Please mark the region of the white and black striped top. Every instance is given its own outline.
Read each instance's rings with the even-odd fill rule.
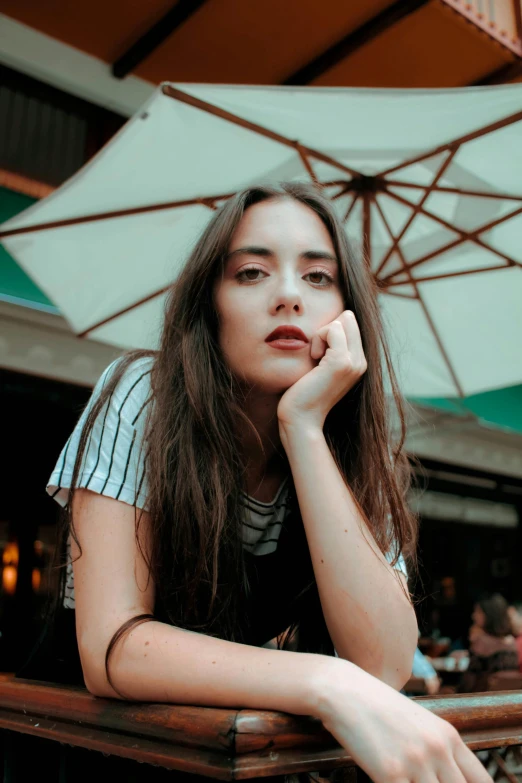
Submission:
[[[148,357],[136,361],[128,368],[96,419],[87,444],[78,478],[77,485],[137,507],[147,509],[147,479],[144,462],[143,439],[147,407],[151,400],[150,376],[153,359]],[[275,551],[282,525],[288,510],[288,480],[284,479],[272,503],[262,503],[243,492],[242,501],[245,510],[243,534],[243,542],[246,549],[256,555],[265,555]],[[82,430],[88,414],[117,365],[118,359],[107,368],[98,382],[88,404],[62,451],[48,483],[47,492],[63,506],[67,505],[75,460]],[[74,576],[69,552],[64,606],[74,609]],[[406,573],[402,557],[395,567]]]

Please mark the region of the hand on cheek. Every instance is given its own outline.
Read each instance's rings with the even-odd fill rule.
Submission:
[[[311,342],[311,358],[317,361],[321,359],[325,355],[328,345],[325,339],[320,336],[326,327],[324,327],[317,332],[317,333],[313,335]]]
[[[278,415],[280,426],[292,426],[296,424],[322,430],[326,416],[333,406],[353,387],[366,371],[367,366],[358,325],[354,313],[350,311],[344,311],[339,317],[323,327],[312,337],[311,348],[311,357],[319,363],[289,388],[282,397],[278,406]]]

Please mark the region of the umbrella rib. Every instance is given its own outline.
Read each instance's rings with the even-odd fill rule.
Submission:
[[[419,290],[416,282],[409,269],[402,252],[400,245],[397,245],[397,252],[404,267],[406,273],[416,293],[417,299],[423,311],[430,328],[441,353],[448,370],[460,397],[465,397],[464,393],[437,329],[436,328],[423,297]]]
[[[339,161],[315,149],[302,144],[296,140],[292,140],[276,132],[241,117],[210,103],[182,91],[168,84],[164,84],[161,89],[166,96],[215,116],[296,150],[300,149],[307,155],[329,164],[353,177],[361,176],[359,172],[343,164]]]
[[[96,213],[44,223],[35,224],[19,228],[0,231],[0,240],[8,237],[23,234],[80,224],[118,218],[133,215],[178,208],[199,204],[215,210],[215,201],[229,198],[234,195],[230,193],[213,196],[196,198],[172,202],[167,202],[144,206],[127,208],[108,212]]]
[[[511,267],[521,265],[513,259],[503,254],[499,251],[483,242],[479,237],[480,233],[492,227],[491,223],[486,226],[478,229],[474,232],[467,233],[455,240],[409,263],[408,267],[412,269],[439,255],[441,255],[451,249],[462,244],[467,241],[477,241],[478,244],[507,261],[506,267]],[[495,226],[499,224],[522,211],[521,209],[507,215],[494,221]],[[398,273],[392,273],[381,279],[386,283],[393,281],[393,277]]]
[[[388,234],[389,234],[392,243],[396,243],[396,238],[380,204],[376,198],[375,200],[375,204],[383,222]],[[375,273],[375,278],[377,279],[380,272],[385,264],[381,263],[378,269]],[[379,281],[380,284],[385,283],[388,278],[384,278]]]
[[[343,186],[338,192],[333,195],[329,197],[331,201],[334,201],[340,198],[344,195],[349,192],[344,186]],[[322,184],[322,188],[326,187],[326,186],[323,182]]]
[[[399,243],[397,243],[397,252],[406,274],[415,292],[415,297],[407,297],[418,300],[423,310],[429,326],[438,345],[449,372],[461,397],[464,397],[464,394],[454,370],[451,362],[425,303],[419,290],[416,282],[409,269],[401,248]],[[394,234],[381,207],[376,198],[375,203],[380,214],[386,229],[392,240],[395,241]]]
[[[397,171],[446,151],[455,146],[459,147],[462,145],[514,123],[519,122],[522,118],[522,110],[515,113],[482,128],[476,131],[471,132],[451,141],[437,147],[426,153],[422,153],[395,166],[381,172],[379,176],[384,177],[391,173]]]
[[[102,320],[88,327],[88,328],[77,334],[77,336],[81,338],[86,337],[89,333],[123,315],[161,295],[170,289],[172,284],[172,283],[157,290],[136,302],[124,308]]]
[[[423,283],[432,281],[473,274],[478,274],[493,271],[498,271],[512,269],[514,265],[507,264],[502,265],[480,268],[436,275],[423,277],[415,279],[417,283]],[[404,285],[406,283],[396,280],[387,284],[386,291],[391,287]],[[400,274],[405,274],[402,270]]]
[[[412,211],[410,216],[385,255],[377,272],[378,275],[386,264],[391,255],[396,251],[398,244],[409,228],[416,216],[422,209],[425,202],[431,193],[433,187],[443,175],[451,163],[459,147],[453,147],[450,151],[443,163],[438,169],[431,184],[427,187],[420,201],[416,204],[410,204]]]
[[[371,200],[370,196],[367,192],[363,192],[363,212],[362,216],[363,252],[365,261],[371,270],[372,256],[371,233]]]
[[[428,255],[416,260],[408,265],[410,269],[428,260],[433,257],[466,241],[470,241],[476,244],[507,261],[509,266],[521,266],[521,263],[510,257],[481,240],[478,235],[516,216],[522,212],[522,207],[506,215],[496,219],[485,225],[473,232],[466,232],[460,229],[424,208],[420,210],[421,213],[439,223],[448,229],[460,235],[460,239],[453,241],[447,245]],[[412,203],[397,194],[387,190],[387,195],[401,202],[408,206],[413,207]],[[388,281],[392,280],[396,273],[388,276],[383,280]]]
[[[480,246],[486,250],[491,252],[499,257],[503,259],[507,262],[506,266],[522,268],[522,263],[503,253],[477,237],[473,241]]]
[[[503,200],[509,200],[522,201],[522,196],[515,195],[496,192],[481,191],[477,191],[453,187],[437,185],[433,186],[432,190],[437,192],[454,194],[475,197],[496,199]],[[392,186],[425,190],[426,186],[415,183],[396,180],[386,179],[386,184]]]
[[[351,192],[355,192],[352,187],[350,187],[351,183],[344,182],[340,190],[334,195],[329,200],[334,201],[346,194]],[[325,183],[322,183],[323,187],[327,187]],[[335,184],[341,184],[340,182]]]
[[[410,262],[408,266],[410,270],[421,264],[426,262],[439,255],[441,255],[451,249],[465,242],[468,238],[459,237],[459,238],[433,251],[420,258]],[[393,282],[393,278],[399,273],[393,272],[380,279],[384,283],[389,284],[389,282]]]
[[[359,192],[356,192],[353,196],[352,201],[347,210],[344,216],[343,221],[343,222],[347,222],[359,197]]]
[[[382,293],[387,295],[394,296],[411,300],[417,300],[417,297],[413,295],[399,292],[392,291],[388,289],[386,289],[382,291]]]
[[[315,184],[319,184],[317,177],[311,165],[307,155],[301,144],[297,142],[296,147],[298,154],[302,161],[307,172],[312,180]]]

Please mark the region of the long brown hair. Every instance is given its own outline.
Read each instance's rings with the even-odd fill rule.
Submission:
[[[339,280],[346,308],[356,313],[369,369],[359,382],[330,412],[324,426],[325,435],[337,463],[358,504],[371,533],[384,554],[395,541],[397,558],[401,552],[411,565],[415,558],[417,523],[405,500],[410,481],[410,465],[403,451],[405,435],[404,404],[397,385],[385,339],[376,293],[376,286],[364,258],[353,253],[332,205],[315,186],[299,183],[247,188],[226,202],[208,224],[168,296],[160,347],[155,356],[151,377],[153,403],[149,408],[144,445],[152,544],[147,559],[163,618],[170,623],[233,641],[241,641],[240,601],[248,590],[242,542],[243,510],[239,500],[246,473],[238,438],[238,424],[254,427],[243,412],[241,391],[224,360],[218,341],[218,319],[213,299],[213,286],[222,269],[232,237],[248,207],[269,199],[291,198],[307,206],[320,217],[330,234],[339,262]],[[131,352],[124,357],[91,412],[83,431],[71,491],[76,487],[82,456],[93,424],[129,365],[145,352]],[[388,374],[393,400],[401,425],[398,441],[392,445],[389,404],[384,391],[384,373]],[[117,631],[107,649],[106,666],[116,643],[133,624],[153,618],[149,614],[131,619]],[[64,533],[75,535],[70,502]],[[314,615],[318,624],[324,622],[316,594]],[[142,517],[136,512],[136,538]]]

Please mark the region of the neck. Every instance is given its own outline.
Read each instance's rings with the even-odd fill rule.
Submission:
[[[279,483],[288,471],[288,464],[285,452],[280,440],[277,407],[280,397],[276,395],[264,395],[252,390],[246,396],[242,405],[244,412],[255,427],[257,433],[245,423],[241,422],[240,438],[242,451],[246,466],[246,475],[247,493],[253,495],[262,483],[266,481]]]

